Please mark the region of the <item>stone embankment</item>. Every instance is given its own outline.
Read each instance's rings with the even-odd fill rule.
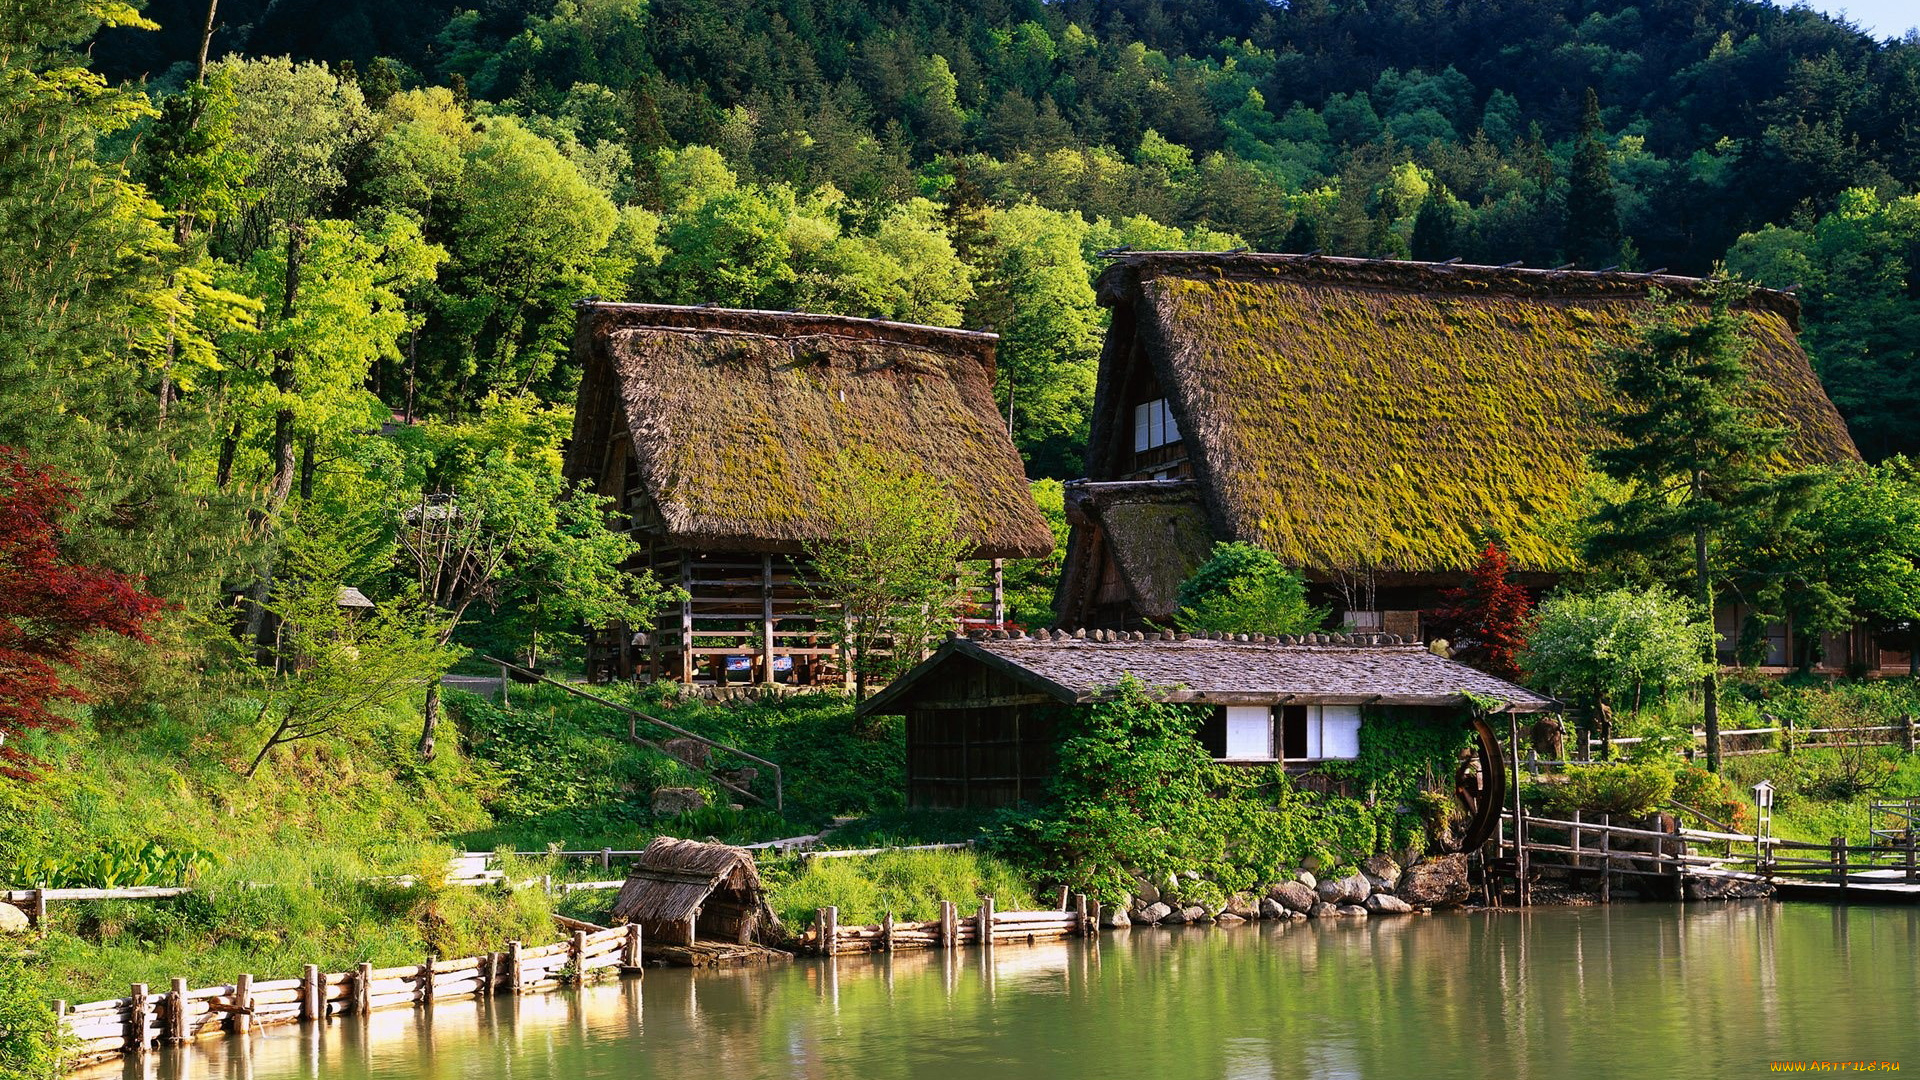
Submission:
[[[1261,919],[1363,918],[1406,914],[1462,905],[1470,898],[1465,855],[1430,857],[1404,869],[1389,856],[1380,855],[1367,859],[1356,873],[1319,879],[1311,869],[1300,868],[1252,892],[1226,893],[1216,884],[1191,871],[1156,881],[1137,876],[1135,891],[1122,902],[1102,911],[1102,924],[1111,929],[1137,925],[1230,924]]]

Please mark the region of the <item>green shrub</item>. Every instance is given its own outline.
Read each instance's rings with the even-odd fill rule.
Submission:
[[[9,945],[0,944],[0,1080],[53,1080],[60,1076],[58,1024],[51,1005],[53,995],[42,973]]]
[[[1675,779],[1672,770],[1659,765],[1618,763],[1569,767],[1557,782],[1532,784],[1526,797],[1554,813],[1582,812],[1633,816],[1646,814],[1664,806],[1675,792]]]
[[[999,910],[1029,909],[1037,905],[1034,883],[1009,862],[985,853],[957,851],[953,852],[898,852],[862,857],[768,860],[763,869],[772,906],[791,931],[798,932],[811,922],[818,908],[837,906],[842,925],[876,923],[889,913],[898,919],[925,920],[939,917],[939,901],[952,900],[963,913],[973,911],[981,895],[992,895]]]

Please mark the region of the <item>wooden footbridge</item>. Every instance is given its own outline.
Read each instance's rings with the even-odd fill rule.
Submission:
[[[1877,801],[1869,806],[1873,828],[1865,844],[1836,836],[1823,845],[1769,836],[1769,801],[1764,796],[1757,831],[1740,834],[1688,807],[1673,804],[1666,813],[1619,824],[1609,815],[1550,818],[1508,810],[1483,851],[1489,902],[1498,902],[1501,878],[1513,882],[1513,895],[1521,905],[1530,903],[1533,883],[1547,874],[1559,874],[1576,883],[1596,885],[1601,902],[1609,902],[1617,882],[1631,880],[1679,895],[1690,882],[1714,892],[1744,882],[1770,885],[1781,897],[1839,902],[1920,902],[1920,799]]]

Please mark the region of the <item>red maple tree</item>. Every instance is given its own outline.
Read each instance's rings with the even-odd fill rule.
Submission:
[[[1514,681],[1520,678],[1517,656],[1525,642],[1525,628],[1533,602],[1524,588],[1509,581],[1510,562],[1506,549],[1490,541],[1481,554],[1466,585],[1443,595],[1447,605],[1437,614],[1453,627],[1460,660],[1498,677]]]
[[[85,693],[62,678],[62,670],[82,659],[81,643],[88,634],[103,631],[147,641],[142,626],[162,609],[162,600],[143,592],[139,580],[116,571],[67,561],[59,520],[72,510],[75,489],[69,478],[33,462],[19,450],[0,446],[0,776],[29,781],[41,763],[19,745],[21,735],[33,730],[56,731],[72,722],[51,710],[55,701],[86,702]]]

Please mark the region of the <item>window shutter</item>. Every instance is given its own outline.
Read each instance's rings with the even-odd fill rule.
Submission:
[[[1361,721],[1359,706],[1350,705],[1329,705],[1322,707],[1321,757],[1325,759],[1353,759],[1359,756],[1359,732]]]

